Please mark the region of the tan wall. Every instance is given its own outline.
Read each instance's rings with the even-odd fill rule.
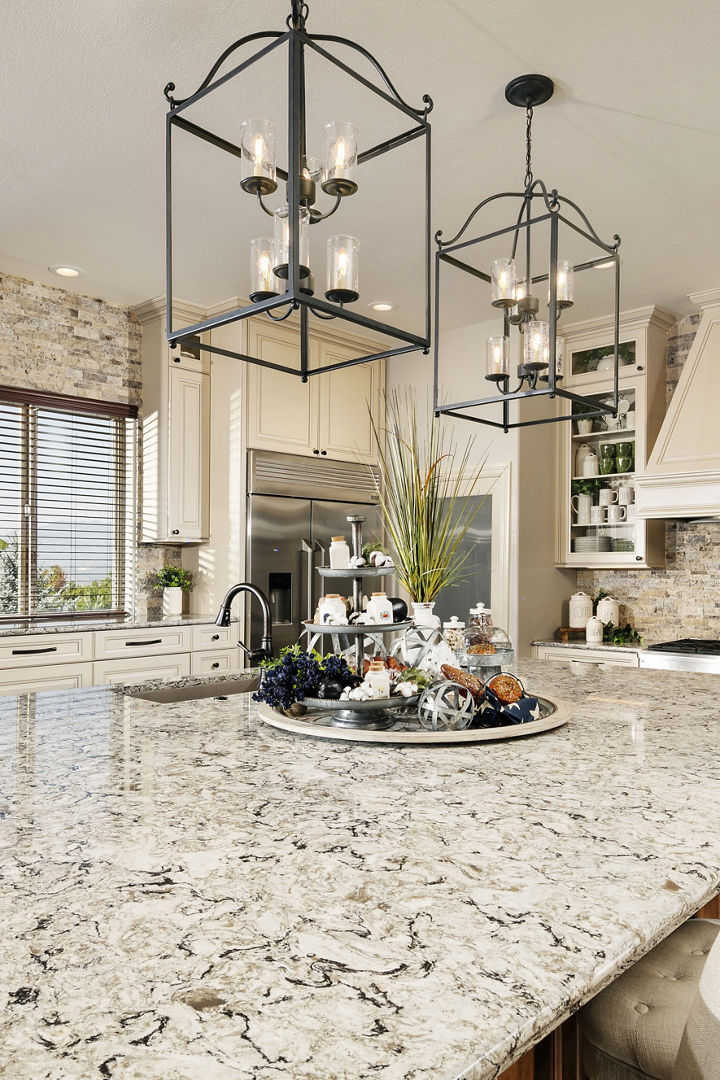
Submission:
[[[578,586],[594,595],[601,589],[611,593],[621,604],[621,617],[631,622],[643,636],[647,644],[686,636],[693,637],[720,638],[720,523],[666,522],[666,565],[663,569],[610,571],[580,571],[577,578]],[[681,319],[668,336],[667,367],[667,398],[669,402],[695,336],[701,315],[697,314]]]
[[[59,393],[109,402],[141,404],[141,326],[129,308],[5,274],[0,274],[0,385]],[[154,617],[161,607],[160,593],[147,593],[144,587],[145,578],[165,561],[181,562],[181,549],[143,545],[138,547],[136,614],[138,618]]]

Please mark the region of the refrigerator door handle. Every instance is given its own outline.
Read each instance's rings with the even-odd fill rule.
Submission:
[[[325,561],[328,554],[328,549],[322,545],[322,544],[319,540],[315,540],[315,550],[321,553],[322,557],[322,565],[330,565]]]
[[[313,576],[314,568],[313,555],[315,548],[308,539],[302,537],[300,547],[302,552],[306,557],[306,590],[307,608],[306,617],[308,621],[312,620],[314,614],[313,599]]]

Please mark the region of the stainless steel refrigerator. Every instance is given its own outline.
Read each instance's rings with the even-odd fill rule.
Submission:
[[[345,535],[350,540],[351,529],[347,519],[348,515],[364,515],[363,535],[366,540],[382,540],[382,531],[379,513],[374,502],[374,488],[369,467],[359,464],[322,460],[258,450],[248,454],[247,580],[260,587],[268,595],[272,616],[272,633],[275,656],[283,646],[295,643],[304,629],[301,621],[311,618],[323,589],[316,567],[329,564],[328,552],[331,535]],[[245,640],[248,645],[258,643],[262,633],[262,617],[256,604],[246,606]]]

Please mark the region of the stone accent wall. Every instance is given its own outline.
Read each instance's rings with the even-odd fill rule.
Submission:
[[[140,405],[142,392],[141,375],[142,327],[129,308],[5,274],[0,274],[0,385],[38,390],[114,402]],[[138,619],[156,618],[161,608],[161,594],[146,591],[146,577],[166,562],[181,563],[181,547],[138,545],[135,614]]]
[[[666,567],[648,570],[624,570],[578,571],[578,587],[594,596],[601,588],[612,594],[621,604],[621,617],[637,628],[647,644],[682,637],[707,637],[720,639],[720,523],[667,522],[666,527]],[[693,341],[701,316],[697,313],[681,319],[668,336],[667,363],[667,399],[669,403]]]

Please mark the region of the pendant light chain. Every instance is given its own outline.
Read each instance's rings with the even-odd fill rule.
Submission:
[[[531,161],[532,141],[532,130],[533,108],[532,103],[528,102],[526,109],[526,163],[525,186],[526,189],[532,185],[533,181],[533,177]]]
[[[292,0],[292,9],[286,20],[286,25],[291,29],[302,30],[305,28],[305,24],[309,11],[308,4],[299,0]]]

